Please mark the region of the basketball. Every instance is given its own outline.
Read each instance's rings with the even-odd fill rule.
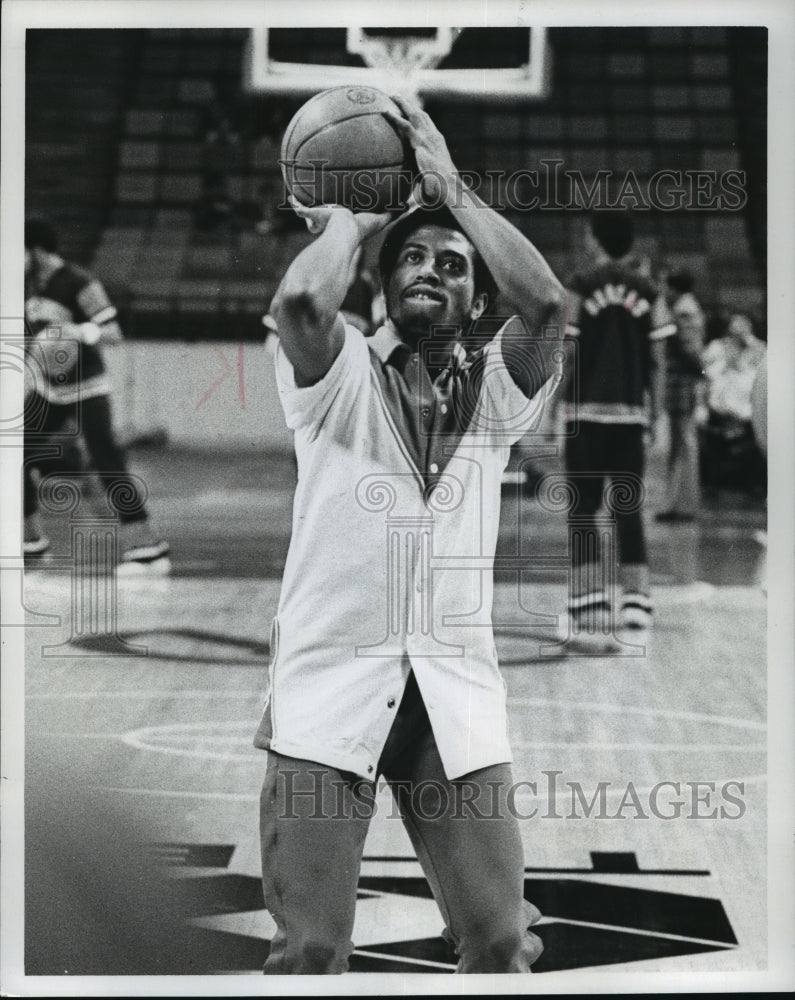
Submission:
[[[338,204],[360,212],[401,211],[410,195],[414,169],[413,153],[383,113],[386,108],[401,116],[399,107],[382,91],[367,86],[343,86],[325,90],[309,99],[293,117],[284,134],[281,150],[281,166],[287,190],[303,205]]]

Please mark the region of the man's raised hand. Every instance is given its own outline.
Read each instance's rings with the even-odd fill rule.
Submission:
[[[444,137],[428,114],[418,104],[399,94],[392,94],[392,98],[403,114],[403,118],[388,109],[383,112],[396,129],[407,138],[413,148],[420,178],[418,202],[439,205],[451,197],[457,173]]]
[[[355,213],[342,205],[333,205],[305,206],[291,195],[289,201],[292,208],[298,217],[305,220],[308,231],[314,235],[319,235],[324,232],[333,216],[337,214],[343,214],[353,218],[359,230],[361,239],[365,239],[379,231],[392,221],[393,217],[390,213],[375,213],[363,212]]]

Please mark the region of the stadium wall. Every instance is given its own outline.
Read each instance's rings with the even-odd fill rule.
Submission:
[[[262,450],[289,449],[292,445],[292,434],[287,428],[278,398],[271,350],[263,344],[153,342],[128,341],[104,351],[114,388],[114,420],[120,436],[128,442],[151,440],[190,447],[237,450],[255,447]]]

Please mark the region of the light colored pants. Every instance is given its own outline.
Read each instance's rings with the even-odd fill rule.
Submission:
[[[669,416],[670,436],[670,449],[668,459],[668,480],[664,510],[689,515],[694,514],[698,511],[700,503],[699,445],[695,418],[693,414],[671,412]]]
[[[541,916],[524,898],[524,857],[517,818],[506,809],[506,796],[512,781],[510,765],[500,763],[451,782],[445,777],[433,734],[412,673],[378,768],[389,783],[403,821],[447,926],[444,935],[454,946],[459,957],[457,973],[527,972],[544,947],[538,937],[526,929]],[[267,974],[317,974],[346,972],[353,945],[351,938],[362,852],[375,801],[375,784],[334,768],[270,752],[261,798],[261,846],[265,902],[278,927],[263,971]],[[450,807],[439,815],[445,793]]]

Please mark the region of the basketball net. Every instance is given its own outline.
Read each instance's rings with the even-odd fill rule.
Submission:
[[[423,70],[434,69],[450,51],[456,35],[456,28],[438,28],[434,37],[403,35],[380,35],[368,33],[363,28],[349,28],[347,35],[347,48],[350,53],[359,55],[378,77],[378,83],[389,92],[397,91],[419,101],[420,74]]]

